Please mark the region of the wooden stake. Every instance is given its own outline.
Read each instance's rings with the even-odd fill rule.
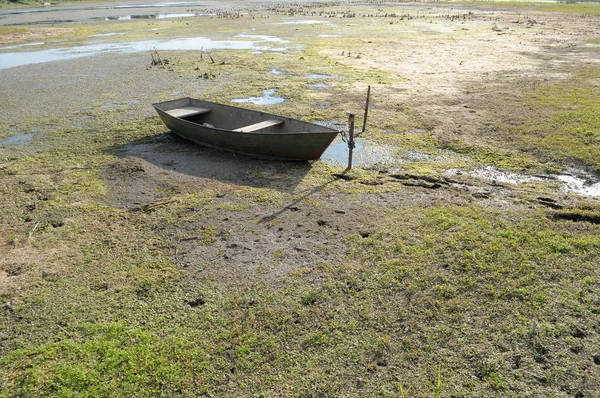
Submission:
[[[363,123],[363,125],[361,133],[364,133],[366,129],[367,118],[368,114],[370,98],[370,93],[371,87],[369,84],[367,92],[367,96],[365,108]]]
[[[353,113],[347,112],[348,117],[349,131],[348,145],[349,151],[348,165],[345,171],[349,171],[352,167],[352,164],[353,150],[355,146],[354,137],[354,120],[355,116]]]

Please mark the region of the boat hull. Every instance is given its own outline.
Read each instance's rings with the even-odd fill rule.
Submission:
[[[305,161],[318,159],[331,143],[339,131],[299,120],[247,109],[188,98],[152,104],[164,123],[170,130],[183,138],[198,144],[265,159]],[[277,124],[255,131],[248,132],[236,131],[250,125],[262,125],[271,120],[277,120]],[[184,108],[194,108],[206,110],[200,114],[184,117],[172,116]]]

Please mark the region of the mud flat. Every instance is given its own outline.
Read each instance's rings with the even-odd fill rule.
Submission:
[[[596,263],[600,249],[600,130],[600,6],[593,4],[527,3],[476,3],[260,2],[112,3],[64,4],[40,8],[0,7],[0,390],[10,396],[76,395],[171,396],[596,396],[600,382],[600,272]],[[344,173],[347,145],[341,136],[320,161],[309,163],[268,162],[192,145],[167,132],[150,104],[187,95],[227,104],[245,100],[244,106],[346,129],[346,112],[355,112],[360,130],[368,85],[372,94],[366,131],[359,136],[353,171]]]

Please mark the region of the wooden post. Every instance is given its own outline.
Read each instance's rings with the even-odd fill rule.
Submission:
[[[366,129],[367,118],[368,114],[370,98],[370,93],[371,87],[372,86],[368,85],[367,96],[365,108],[363,123],[363,125],[361,133],[364,133]]]
[[[353,150],[355,146],[354,137],[354,120],[355,116],[353,113],[347,112],[348,117],[349,131],[348,145],[349,151],[348,165],[345,171],[349,171],[352,167],[352,164]]]

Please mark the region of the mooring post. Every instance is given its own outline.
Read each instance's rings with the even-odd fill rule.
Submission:
[[[352,162],[353,150],[355,146],[354,137],[354,120],[355,116],[353,113],[347,112],[349,129],[348,134],[349,138],[348,139],[348,144],[349,152],[348,165],[345,171],[349,171],[352,167]]]
[[[364,133],[366,130],[366,126],[368,114],[370,98],[370,93],[371,87],[372,86],[368,85],[367,96],[365,108],[363,123],[363,125],[361,133]]]

